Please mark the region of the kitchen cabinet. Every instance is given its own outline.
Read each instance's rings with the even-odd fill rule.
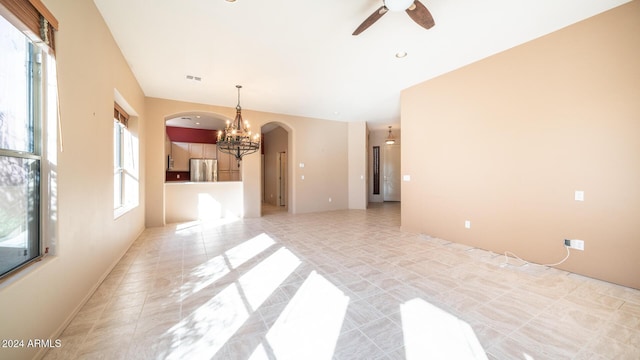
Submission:
[[[240,171],[238,170],[235,170],[231,171],[218,171],[218,181],[241,181]]]
[[[218,181],[241,181],[240,169],[236,160],[235,156],[219,151],[217,152],[218,168]]]
[[[231,172],[229,171],[220,171],[219,169],[218,174],[218,181],[220,182],[227,181],[231,181]]]
[[[235,157],[229,154],[218,151],[217,155],[218,163],[218,167],[219,171],[230,171],[231,169],[231,164],[232,160],[235,164]]]
[[[204,152],[203,157],[206,159],[217,159],[217,148],[215,144],[204,144]]]
[[[203,158],[204,152],[204,144],[200,143],[189,143],[189,158],[192,158],[199,159]]]
[[[174,171],[189,171],[189,155],[190,157],[189,143],[177,142],[171,142],[171,155],[173,162],[173,167],[169,170]]]
[[[229,154],[218,151],[217,146],[212,144],[177,142],[171,142],[171,157],[173,166],[167,170],[174,172],[184,172],[189,171],[189,159],[193,158],[200,159],[217,159],[218,177],[218,181],[241,181],[240,169],[234,155]]]

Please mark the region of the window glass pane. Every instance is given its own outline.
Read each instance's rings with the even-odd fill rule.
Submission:
[[[114,209],[122,206],[122,171],[118,170],[117,170],[114,175]]]
[[[31,152],[33,151],[33,137],[31,129],[30,113],[29,108],[31,104],[32,92],[30,86],[30,43],[28,38],[2,17],[0,17],[0,139],[0,148],[4,149]]]
[[[121,127],[119,123],[118,122],[114,122],[114,147],[113,145],[114,151],[114,169],[119,169],[121,166]]]
[[[113,143],[114,151],[114,209],[120,208],[123,204],[123,180],[122,157],[123,139],[122,132],[123,126],[118,122],[114,120],[114,145]]]
[[[39,244],[39,160],[0,156],[0,275],[40,255]]]

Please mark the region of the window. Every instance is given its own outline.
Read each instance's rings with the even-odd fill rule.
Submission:
[[[114,208],[117,209],[123,206],[124,202],[124,169],[123,162],[124,144],[123,140],[124,134],[124,126],[118,121],[114,119]]]
[[[138,205],[139,190],[138,169],[138,143],[137,138],[130,127],[129,116],[120,105],[116,103],[114,107],[113,134],[114,166],[114,215],[116,218],[120,216]]]
[[[0,0],[0,278],[4,278],[40,258],[45,254],[54,252],[57,230],[57,177],[55,172],[57,157],[58,134],[57,109],[57,85],[54,55],[54,32],[58,27],[58,22],[40,0]]]
[[[42,149],[40,132],[42,128],[42,82],[41,75],[42,51],[26,36],[0,15],[0,278],[41,256],[40,219],[41,214],[40,193],[41,184],[40,175]]]
[[[375,195],[379,195],[380,193],[380,147],[378,146],[374,146],[373,149],[373,194]]]

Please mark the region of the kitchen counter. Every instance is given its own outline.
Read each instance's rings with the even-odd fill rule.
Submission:
[[[213,220],[225,218],[237,218],[242,217],[244,213],[243,204],[243,183],[239,181],[209,182],[176,182],[165,182],[165,221],[167,224],[181,222],[199,220]]]

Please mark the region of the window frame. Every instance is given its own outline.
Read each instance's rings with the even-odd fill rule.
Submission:
[[[126,205],[125,190],[125,179],[124,156],[125,148],[124,144],[125,128],[123,124],[114,118],[114,139],[113,143],[114,149],[114,210],[117,211]],[[117,176],[118,181],[115,180]]]
[[[139,195],[139,151],[135,129],[135,120],[133,132],[130,126],[130,115],[131,108],[121,95],[115,89],[114,94],[113,138],[114,174],[113,180],[114,202],[114,219],[118,218],[130,211],[138,207],[140,202]],[[124,111],[125,106],[130,111]],[[119,105],[119,102],[123,104],[123,106]]]
[[[0,269],[0,281],[3,281],[31,264],[40,260],[46,254],[48,249],[45,237],[45,217],[49,215],[48,208],[46,184],[48,167],[44,166],[45,162],[43,140],[43,130],[46,126],[44,113],[45,109],[43,99],[47,96],[46,91],[47,76],[44,61],[44,49],[30,36],[24,33],[20,26],[16,26],[15,19],[11,19],[4,11],[0,11],[0,17],[24,35],[25,47],[27,54],[25,61],[27,65],[25,70],[27,91],[25,94],[27,106],[26,116],[24,124],[27,131],[27,149],[9,148],[0,148],[0,156],[21,161],[33,161],[32,169],[27,170],[24,178],[26,190],[27,203],[27,207],[24,216],[27,226],[24,256],[30,255],[27,259],[14,265],[10,264],[5,268]],[[31,224],[35,224],[34,229],[31,228]]]

